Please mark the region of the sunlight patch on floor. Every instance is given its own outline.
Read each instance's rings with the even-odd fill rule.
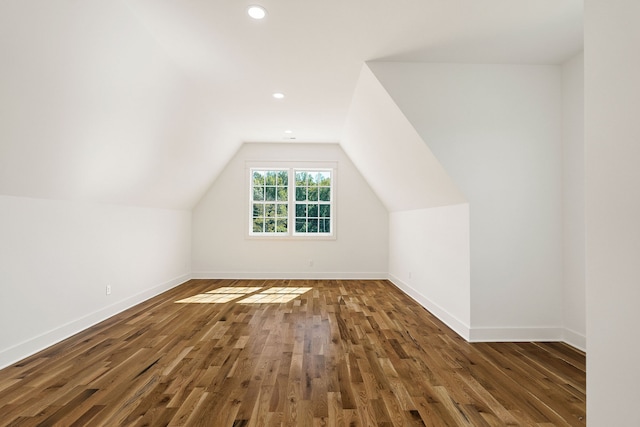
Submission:
[[[229,302],[235,299],[245,296],[245,294],[198,294],[175,302],[178,303],[224,303]]]
[[[261,292],[261,294],[296,294],[300,295],[305,293],[312,289],[311,287],[272,287],[268,289]]]
[[[262,289],[262,287],[222,287],[209,291],[205,292],[208,294],[250,294],[258,291]]]
[[[253,293],[260,291],[263,287],[223,287],[177,301],[175,303],[193,303],[198,304],[227,303],[239,298],[246,297],[236,303],[249,304],[272,303],[285,303],[291,301],[312,289],[311,287],[272,287],[262,291],[254,295],[246,296]]]
[[[257,294],[247,297],[237,303],[244,304],[279,303],[285,303],[295,299],[296,298],[312,289],[311,287],[272,287]]]

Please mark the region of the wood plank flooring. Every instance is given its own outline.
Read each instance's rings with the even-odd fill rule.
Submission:
[[[440,426],[585,426],[585,354],[561,343],[467,343],[387,281],[309,281],[193,280],[120,314],[65,341],[0,371],[0,426]],[[272,294],[257,295],[273,287],[312,288],[288,302],[242,304],[243,295],[227,303],[175,303],[180,300],[224,287],[260,287],[250,295],[273,300]]]

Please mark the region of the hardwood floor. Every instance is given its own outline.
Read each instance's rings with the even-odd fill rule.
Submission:
[[[5,426],[357,426],[500,426],[507,425],[540,426],[585,425],[585,355],[561,343],[493,343],[469,344],[387,281],[272,281],[192,280],[18,363],[0,371],[0,425]],[[176,301],[224,287],[308,287],[312,289],[285,303],[238,303],[246,294],[226,303],[189,303]],[[253,297],[259,301],[274,300],[273,293]]]

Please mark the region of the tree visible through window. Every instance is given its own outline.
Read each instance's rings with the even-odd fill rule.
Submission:
[[[321,235],[330,236],[333,232],[333,218],[332,199],[333,193],[332,170],[320,169],[272,169],[251,169],[251,212],[250,235]]]
[[[252,187],[253,199],[252,207],[253,211],[253,215],[252,228],[254,233],[288,233],[288,170],[252,170],[253,183]]]
[[[295,231],[299,233],[331,233],[331,175],[329,171],[296,171],[295,176]]]

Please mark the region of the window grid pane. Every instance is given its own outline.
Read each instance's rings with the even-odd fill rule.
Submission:
[[[312,234],[325,233],[331,233],[331,171],[302,171],[298,170],[295,174],[295,182],[296,186],[295,191],[296,196],[295,215],[295,233],[308,233]]]
[[[252,233],[288,233],[288,170],[252,170],[252,223],[250,229]]]

